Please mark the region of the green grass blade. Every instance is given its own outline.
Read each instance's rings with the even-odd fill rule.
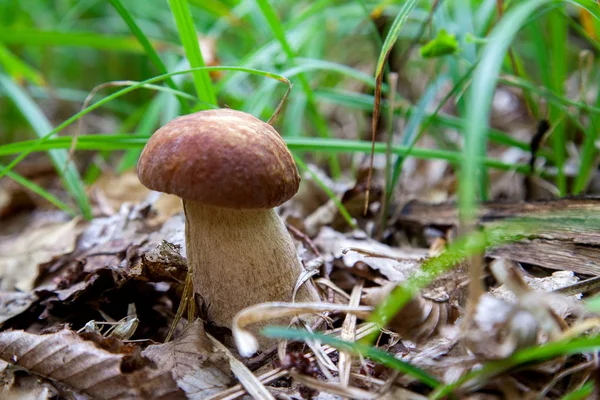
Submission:
[[[216,17],[228,19],[232,24],[239,25],[242,23],[231,11],[228,5],[221,1],[217,0],[206,1],[200,0],[188,0],[189,4],[202,10]]]
[[[310,174],[313,179],[317,184],[327,195],[329,199],[333,201],[342,216],[351,228],[356,229],[358,228],[354,220],[346,208],[333,191],[321,180],[319,176],[312,171],[300,157],[293,155],[296,163],[301,171],[306,171]]]
[[[169,0],[169,4],[171,8],[178,30],[180,38],[191,67],[196,68],[205,67],[205,63],[203,58],[193,20],[186,0]],[[198,97],[203,102],[210,105],[217,105],[217,100],[208,71],[198,69],[193,72],[193,78]]]
[[[74,210],[62,201],[38,185],[25,178],[18,174],[13,171],[7,171],[6,176],[26,188],[35,193],[56,207],[62,210],[68,214],[74,216],[77,214]],[[0,165],[0,171],[4,170],[4,166]]]
[[[453,391],[470,382],[481,382],[517,366],[530,363],[548,360],[556,357],[582,353],[591,353],[600,350],[600,336],[592,336],[592,337],[569,340],[562,340],[548,343],[540,346],[524,349],[517,352],[505,359],[486,363],[482,368],[467,374],[455,382],[451,384],[441,387],[430,397],[434,399],[440,399],[451,394]]]
[[[288,146],[293,152],[308,152],[330,154],[359,153],[369,153],[371,149],[371,143],[367,141],[336,139],[312,138],[284,138]],[[141,149],[148,140],[148,135],[138,136],[127,134],[120,134],[108,135],[99,134],[95,135],[80,135],[77,140],[76,149],[82,151],[110,151],[134,149]],[[4,156],[22,153],[26,154],[53,149],[69,149],[72,144],[73,138],[64,136],[40,140],[31,140],[12,143],[0,146],[0,156]],[[403,146],[393,146],[391,150],[393,154],[405,157],[409,154],[420,159],[445,160],[455,165],[459,164],[463,158],[460,152],[433,149],[411,148]],[[480,161],[491,168],[508,171],[514,171],[525,173],[529,171],[529,164],[510,164],[489,158],[485,158]],[[384,143],[375,143],[375,153],[385,153],[386,147]]]
[[[163,81],[167,78],[190,73],[198,70],[211,71],[238,71],[278,80],[289,85],[289,81],[284,77],[280,75],[264,71],[249,68],[239,67],[219,66],[217,67],[201,67],[178,71],[173,72],[154,77],[149,79],[127,87],[103,98],[97,102],[90,105],[65,121],[55,128],[38,139],[37,144],[40,145],[51,137],[76,121],[83,116],[111,101],[135,90],[157,82]],[[33,145],[30,149],[26,150],[8,164],[0,174],[0,178],[2,177],[31,152],[36,148]],[[163,87],[162,89],[169,89]]]
[[[44,83],[44,78],[38,71],[31,67],[13,54],[7,47],[0,43],[0,63],[8,74],[13,77],[14,80],[19,81],[25,79],[34,84],[41,85]]]
[[[294,51],[287,40],[285,31],[275,11],[272,7],[268,0],[256,0],[257,3],[263,15],[267,21],[274,36],[278,41],[289,62],[296,67],[296,55]],[[324,138],[331,137],[327,123],[319,112],[316,103],[314,93],[310,85],[308,80],[303,73],[298,73],[298,79],[306,96],[309,114],[319,135]],[[332,176],[337,178],[341,173],[339,162],[336,158],[332,158],[329,162]]]
[[[595,386],[593,381],[589,381],[584,384],[581,388],[570,393],[565,395],[566,396],[561,397],[561,400],[583,400],[590,399],[594,391]]]
[[[315,92],[318,97],[336,104],[359,110],[368,111],[372,110],[374,100],[373,96],[365,94],[323,89]],[[427,114],[423,127],[431,125],[456,129],[461,133],[466,126],[466,122],[462,119],[451,115],[439,113],[440,107],[431,114]],[[490,140],[491,141],[511,147],[519,148],[530,152],[530,145],[526,143],[513,138],[505,132],[490,128],[487,133]],[[396,108],[395,114],[404,114],[409,117],[415,112],[413,106],[407,106],[403,105]],[[553,155],[545,151],[542,151],[543,156],[551,160]],[[383,107],[387,107],[387,103],[383,103]]]
[[[597,155],[596,142],[600,133],[600,114],[595,114],[590,116],[589,126],[585,130],[585,138],[582,146],[579,170],[579,172],[575,178],[575,182],[573,188],[573,194],[578,195],[582,193],[586,189],[593,171],[598,166],[594,159]],[[600,91],[596,96],[596,106],[600,106]]]
[[[16,28],[0,27],[0,42],[7,44],[15,44],[33,46],[54,46],[77,47],[93,48],[99,50],[104,50],[137,53],[143,53],[144,49],[132,36],[125,36],[103,35],[95,33],[85,32],[71,32],[49,31],[30,28]],[[176,47],[173,44],[161,41],[155,41],[155,46],[161,48],[168,49]]]
[[[597,1],[593,0],[565,0],[566,3],[571,3],[575,5],[577,5],[585,9],[593,16],[598,20],[600,20],[600,8],[598,5]]]
[[[92,215],[91,206],[85,190],[85,188],[78,171],[72,163],[68,163],[68,152],[64,150],[53,149],[48,151],[50,157],[58,174],[59,174],[67,192],[74,198],[84,218],[91,219]],[[0,86],[3,86],[6,93],[19,109],[39,137],[43,137],[49,132],[53,131],[51,124],[39,108],[18,85],[5,75],[0,73]],[[10,168],[6,167],[0,171],[0,176],[10,172]]]
[[[541,6],[551,0],[531,0],[527,2],[517,4],[509,11],[505,15],[491,33],[480,60],[474,72],[473,81],[467,101],[467,124],[465,133],[464,157],[461,167],[459,183],[459,207],[462,220],[469,222],[474,217],[476,210],[476,203],[477,183],[485,172],[485,168],[480,164],[481,156],[486,153],[487,132],[492,98],[499,73],[509,46],[518,31],[532,14]]]
[[[369,358],[374,361],[415,378],[420,382],[432,388],[440,387],[440,383],[436,379],[426,372],[418,368],[396,358],[392,355],[378,349],[359,343],[348,342],[326,335],[317,333],[313,333],[296,329],[272,326],[267,326],[260,332],[265,336],[275,338],[282,338],[290,340],[316,340],[329,345],[338,349],[338,350],[350,352],[356,355],[361,355]]]
[[[567,78],[567,62],[568,58],[566,51],[568,46],[567,39],[567,31],[568,25],[562,14],[561,9],[556,9],[549,13],[549,34],[547,46],[550,56],[547,60],[552,66],[549,70],[549,82],[546,82],[546,86],[552,89],[558,96],[564,96],[564,83]],[[550,106],[549,113],[549,120],[552,125],[551,142],[555,157],[555,164],[558,170],[556,184],[561,196],[566,195],[567,189],[567,181],[564,169],[564,165],[566,160],[566,145],[567,143],[565,119],[562,110],[554,106]],[[547,68],[544,62],[542,68]]]
[[[160,74],[165,74],[168,72],[166,67],[152,45],[152,44],[148,38],[137,24],[131,15],[123,5],[120,0],[108,0],[125,22],[134,36],[135,36],[145,51],[148,57]],[[187,103],[180,97],[178,97],[182,112],[185,114],[189,113],[189,108]],[[171,78],[167,78],[165,81],[168,86],[175,90],[179,90],[177,86]]]

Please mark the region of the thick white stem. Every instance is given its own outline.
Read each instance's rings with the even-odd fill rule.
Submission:
[[[297,257],[294,244],[284,224],[273,209],[263,210],[238,210],[208,206],[189,200],[183,200],[186,216],[186,243],[188,263],[193,269],[193,283],[195,293],[199,295],[208,313],[208,318],[219,326],[231,327],[234,315],[245,307],[263,302],[282,301],[287,302],[292,301],[292,295],[296,282],[302,271],[302,267]],[[301,302],[320,301],[314,286],[305,284],[296,294],[296,301]]]

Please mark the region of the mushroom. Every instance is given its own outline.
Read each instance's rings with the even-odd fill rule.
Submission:
[[[249,114],[229,109],[217,109],[197,112],[174,119],[158,130],[148,141],[139,159],[137,170],[140,182],[150,189],[176,195],[182,198],[186,220],[185,234],[188,263],[192,271],[194,292],[202,299],[209,320],[220,326],[229,327],[236,313],[248,306],[262,302],[291,301],[296,283],[303,269],[297,256],[295,246],[284,224],[274,209],[292,197],[298,190],[300,179],[294,160],[284,141],[273,127]],[[303,302],[320,301],[317,292],[311,282],[306,282],[297,292],[295,300]],[[262,344],[270,343],[263,339]]]

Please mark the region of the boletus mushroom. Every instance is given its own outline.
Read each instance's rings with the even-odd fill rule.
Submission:
[[[292,197],[298,190],[300,179],[294,160],[284,141],[273,127],[249,114],[229,109],[217,109],[197,112],[174,119],[161,128],[150,138],[141,155],[137,169],[140,182],[150,189],[176,195],[182,198],[186,220],[185,238],[188,263],[192,270],[194,291],[201,298],[209,320],[220,326],[230,327],[234,315],[243,308],[258,303],[276,301],[291,301],[295,285],[302,271],[293,242],[285,226],[274,209]],[[296,301],[318,301],[319,297],[313,285],[308,282],[297,291]],[[270,343],[262,339],[262,344]]]

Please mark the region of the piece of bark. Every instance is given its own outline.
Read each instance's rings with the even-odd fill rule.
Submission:
[[[600,198],[568,198],[549,201],[512,203],[490,202],[481,205],[477,214],[480,225],[487,226],[509,218],[524,218],[531,222],[531,226],[537,228],[547,224],[547,229],[532,230],[527,239],[488,249],[489,256],[509,258],[519,262],[532,264],[555,270],[568,270],[587,275],[600,275],[600,230],[594,227],[595,222],[590,216],[600,215]],[[422,229],[429,227],[450,228],[459,226],[458,210],[455,203],[429,204],[414,202],[408,204],[398,218],[398,223],[405,226]]]
[[[548,201],[528,202],[487,202],[480,205],[477,212],[477,217],[481,223],[516,217],[537,217],[543,214],[550,216],[558,212],[580,212],[592,215],[600,212],[600,198],[590,197],[586,198],[567,198]],[[444,227],[458,226],[459,222],[459,215],[456,203],[451,202],[436,204],[428,204],[414,201],[405,205],[397,219],[399,223],[409,223],[424,226],[430,225]],[[600,231],[597,236],[600,242]]]
[[[591,275],[595,276],[600,275],[600,247],[594,247],[587,245],[554,240],[542,239],[536,239],[532,240],[524,240],[489,250],[487,254],[491,256],[507,258],[523,263],[537,265],[556,270],[567,270],[586,275]]]

